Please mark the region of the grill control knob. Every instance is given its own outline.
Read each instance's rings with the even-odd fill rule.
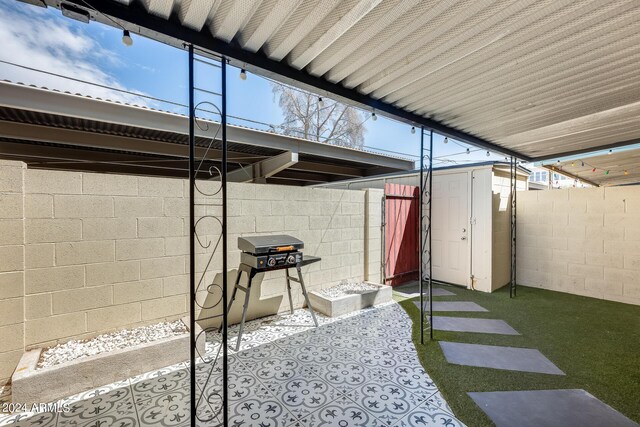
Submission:
[[[287,258],[287,263],[290,264],[294,264],[296,261],[295,257],[293,255],[289,255]]]
[[[275,266],[276,262],[277,261],[273,258],[269,258],[267,262],[268,266],[272,267]]]

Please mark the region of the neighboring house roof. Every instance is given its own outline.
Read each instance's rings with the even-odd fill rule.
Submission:
[[[33,167],[176,176],[186,176],[189,117],[181,114],[67,93],[0,80],[0,157],[23,160]],[[229,177],[236,181],[252,181],[298,185],[305,185],[414,169],[414,161],[399,157],[367,151],[336,146],[236,125],[227,125]],[[210,164],[218,164],[221,157],[220,123],[202,119],[196,127],[197,157],[206,156]]]

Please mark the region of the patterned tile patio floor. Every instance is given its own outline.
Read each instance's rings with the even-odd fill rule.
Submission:
[[[452,427],[463,425],[455,417],[432,381],[420,365],[411,337],[411,321],[402,308],[394,302],[335,319],[319,316],[320,327],[314,329],[308,311],[299,309],[293,315],[277,316],[249,322],[239,352],[229,351],[229,425],[246,427],[319,426],[406,426],[435,425]],[[187,426],[189,422],[189,377],[188,362],[149,373],[65,399],[59,403],[70,404],[69,412],[0,415],[0,425],[53,427],[58,426],[106,427]],[[205,397],[197,404],[202,426],[217,425],[223,369],[219,363],[219,335],[209,334],[204,362],[197,364],[197,382]],[[237,328],[230,329],[230,347],[234,346]]]

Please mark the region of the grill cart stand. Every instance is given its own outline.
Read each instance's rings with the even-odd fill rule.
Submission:
[[[246,264],[240,263],[231,298],[226,312],[230,312],[233,303],[236,297],[238,289],[245,292],[245,298],[236,347],[235,351],[239,351],[247,311],[249,303],[252,281],[256,274],[263,271]],[[301,289],[315,325],[317,327],[318,323],[305,286],[301,269],[303,266],[320,261],[320,257],[305,257],[304,260],[295,265],[298,277],[289,276],[289,267],[277,267],[273,269],[285,269],[287,288],[290,305],[290,313],[294,312],[291,290],[291,281],[300,283]],[[240,285],[240,280],[242,273],[246,273],[248,278],[246,287]]]

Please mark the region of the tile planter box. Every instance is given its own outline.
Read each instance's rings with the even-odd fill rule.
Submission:
[[[315,291],[309,292],[309,299],[314,309],[330,317],[336,317],[368,307],[392,301],[392,287],[385,285],[375,284],[366,282],[378,288],[377,290],[366,291],[334,297],[327,297]]]
[[[24,353],[12,377],[12,399],[14,403],[28,404],[53,402],[79,393],[188,360],[190,356],[190,337],[189,332],[152,342],[81,358],[50,367],[38,369],[36,367],[43,349],[39,348]],[[197,345],[199,353],[204,355],[205,339],[204,334],[198,340]],[[201,332],[200,327],[196,325],[196,332]],[[184,323],[188,326],[188,320],[182,319]]]

